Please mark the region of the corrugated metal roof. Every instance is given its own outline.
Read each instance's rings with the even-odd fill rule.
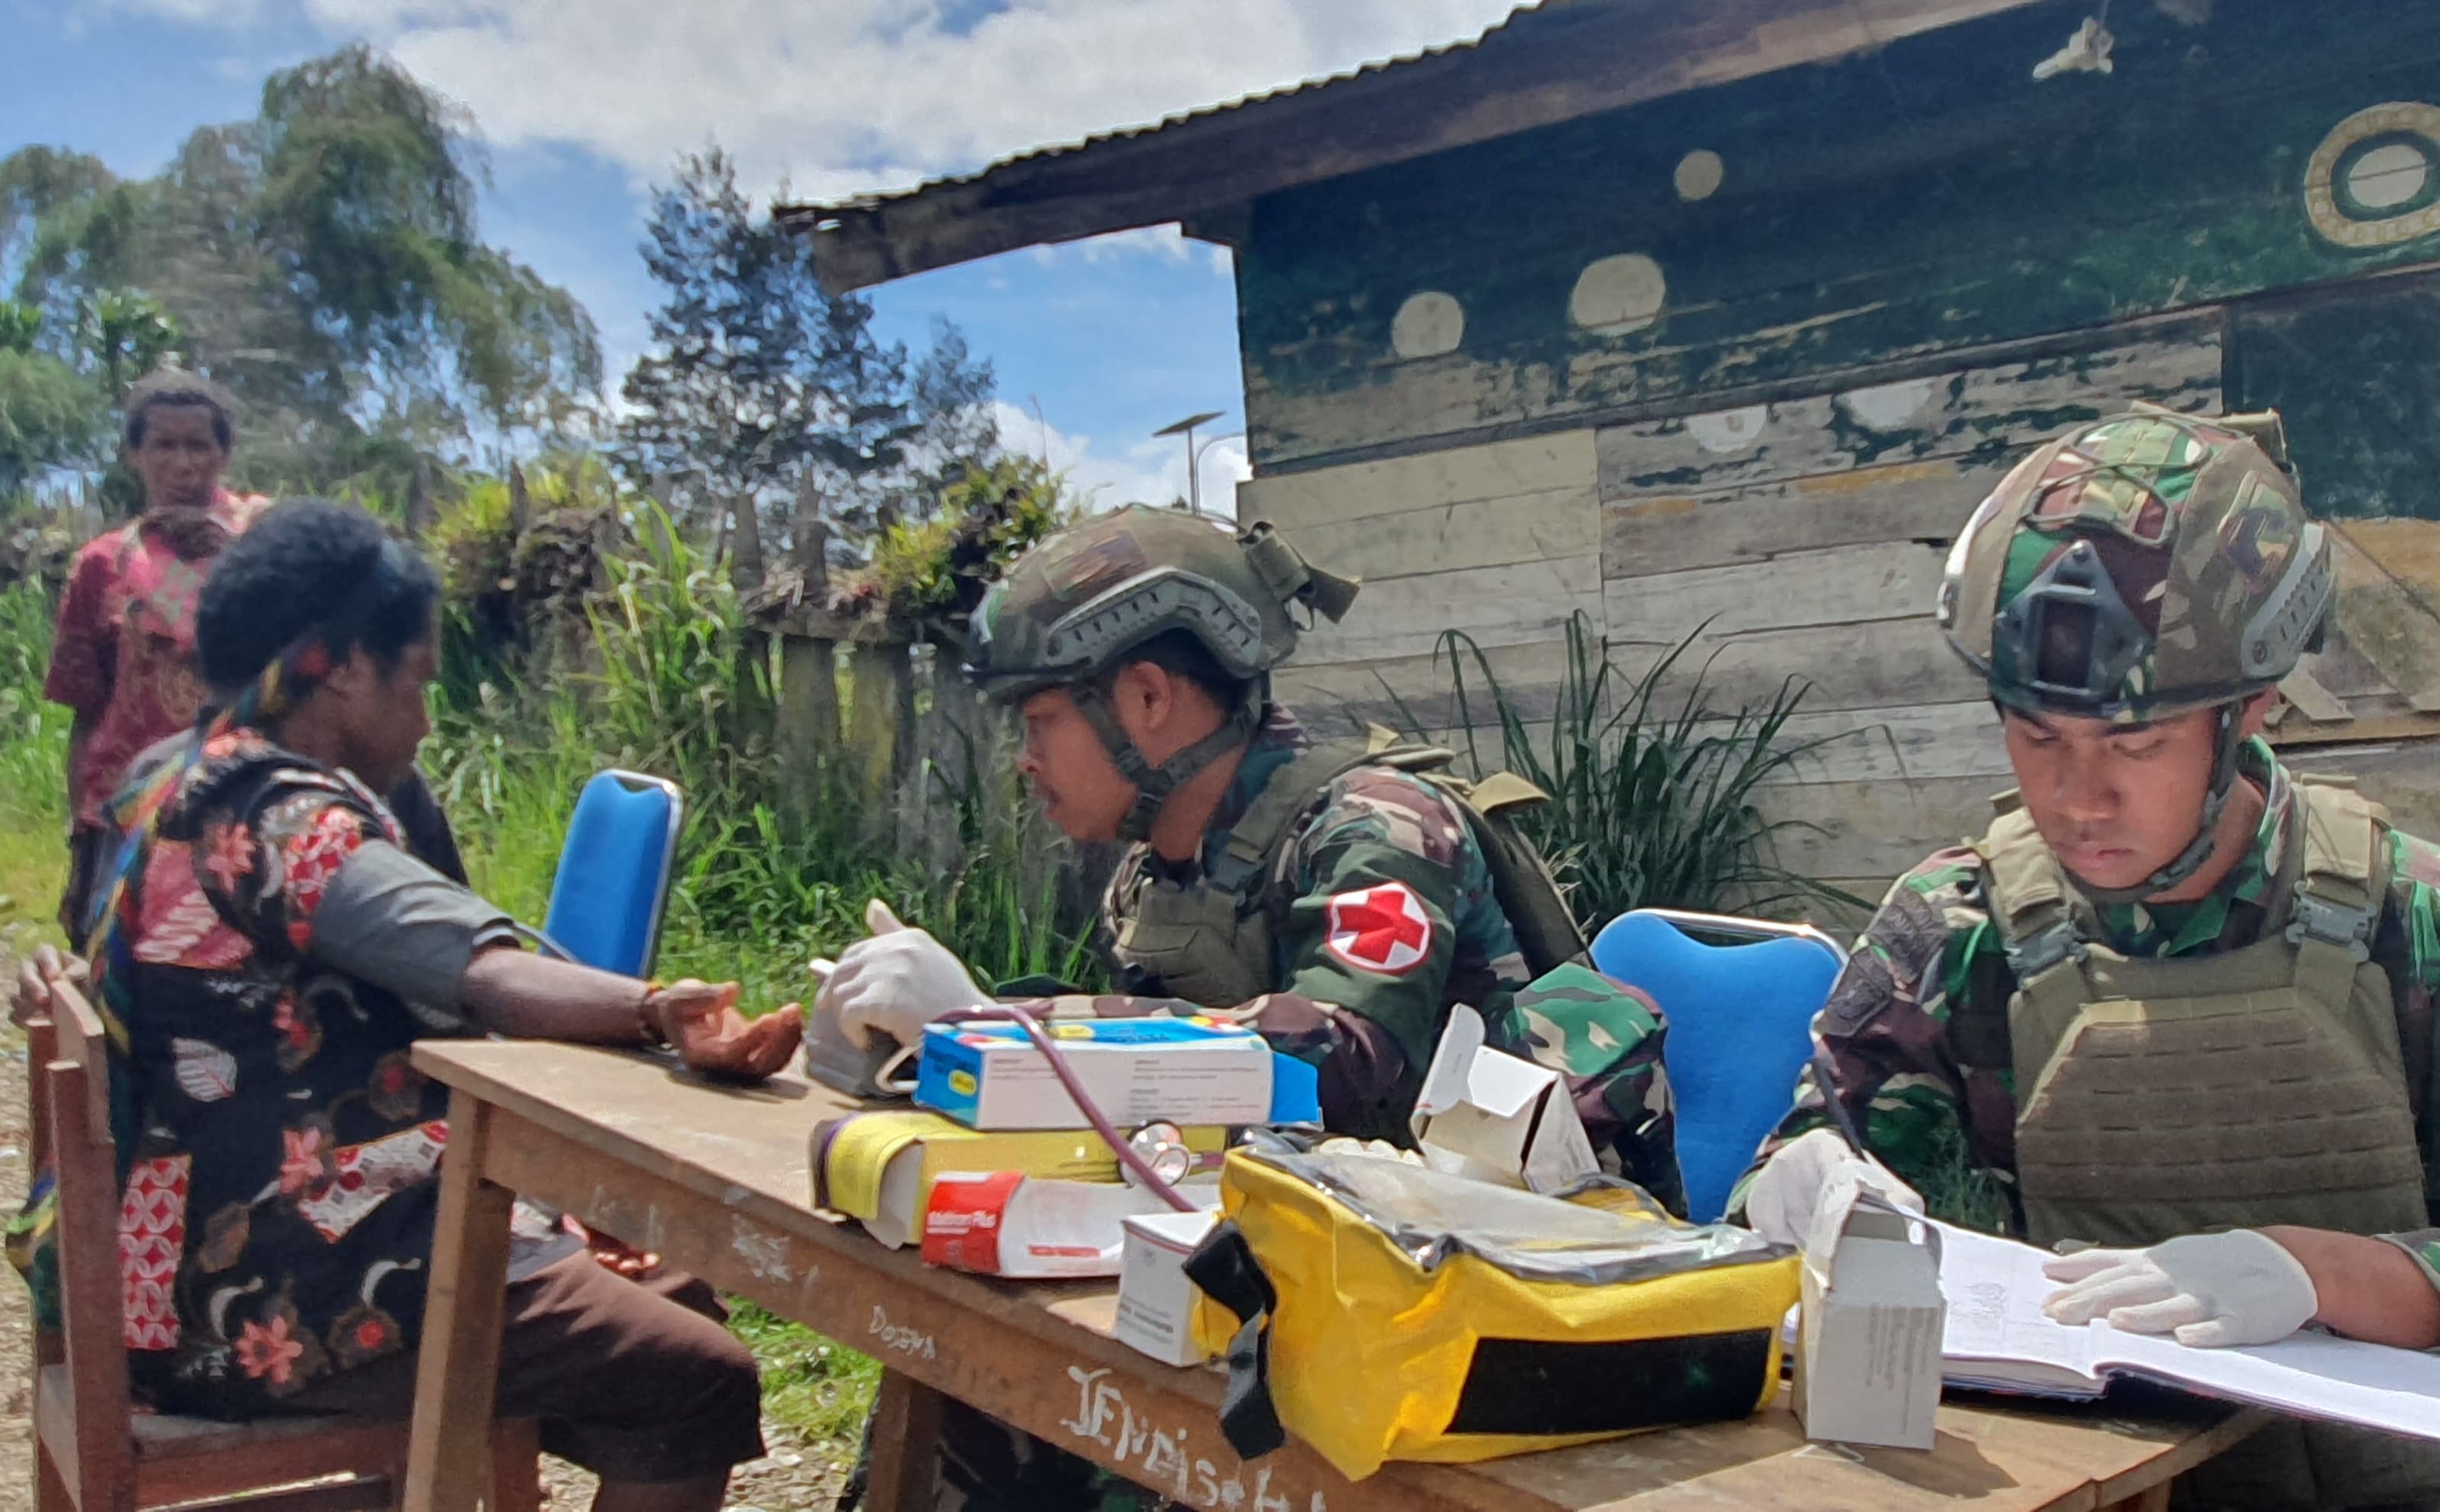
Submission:
[[[1047,145],[999,158],[971,172],[933,179],[907,188],[874,192],[827,204],[788,207],[790,217],[817,217],[828,211],[870,209],[916,197],[944,187],[974,183],[1005,168],[1060,157],[1108,143],[1138,138],[1193,122],[1295,97],[1308,96],[1427,60],[1477,49],[1538,10],[1561,9],[1572,0],[1521,0],[1500,20],[1477,36],[1406,52],[1317,79],[1300,81],[1166,116],[1156,121],[1098,133],[1077,140]]]

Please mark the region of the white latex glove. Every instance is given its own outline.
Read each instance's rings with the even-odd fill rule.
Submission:
[[[1419,1152],[1404,1148],[1385,1140],[1361,1140],[1347,1136],[1336,1136],[1323,1140],[1315,1147],[1315,1154],[1344,1155],[1361,1155],[1396,1160],[1408,1164],[1421,1166],[1427,1164]]]
[[[990,1000],[958,958],[925,931],[904,925],[882,900],[870,900],[865,916],[870,936],[846,948],[815,998],[814,1012],[834,1014],[838,1029],[851,1043],[864,1049],[876,1029],[908,1048],[920,1044],[924,1026],[946,1013],[987,1005]]]
[[[1779,1244],[1802,1245],[1810,1232],[1821,1197],[1839,1171],[1855,1169],[1859,1184],[1879,1193],[1896,1206],[1917,1214],[1924,1213],[1923,1198],[1878,1162],[1857,1155],[1836,1131],[1827,1129],[1811,1130],[1775,1152],[1755,1177],[1747,1196],[1746,1212],[1749,1224],[1757,1235]]]
[[[2113,1327],[2143,1333],[2173,1333],[2180,1343],[2204,1347],[2264,1344],[2288,1337],[2318,1314],[2318,1294],[2306,1269],[2279,1243],[2255,1230],[2183,1236],[2144,1250],[2090,1250],[2045,1261],[2045,1275],[2070,1284],[2046,1301],[2044,1312],[2058,1323],[2078,1325],[2102,1317]]]

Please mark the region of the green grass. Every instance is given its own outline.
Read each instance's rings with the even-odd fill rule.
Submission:
[[[761,1367],[764,1414],[817,1441],[830,1441],[851,1454],[871,1404],[882,1369],[876,1361],[836,1344],[802,1325],[768,1312],[752,1303],[733,1302],[729,1329],[750,1347]]]
[[[66,756],[70,720],[67,711],[41,697],[51,640],[51,607],[38,586],[23,583],[0,593],[0,951],[14,952],[61,938],[53,921],[66,872]]]

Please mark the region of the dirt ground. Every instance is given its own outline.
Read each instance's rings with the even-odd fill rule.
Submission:
[[[832,1506],[846,1468],[834,1461],[834,1445],[812,1445],[784,1425],[765,1419],[768,1456],[738,1468],[727,1502],[731,1512],[822,1512]],[[0,1277],[0,1510],[32,1506],[29,1369],[31,1355],[30,1311],[26,1289],[12,1275]],[[28,1180],[29,1137],[25,1039],[19,1031],[0,1022],[0,1214],[14,1214],[23,1199]],[[594,1478],[564,1462],[545,1460],[548,1512],[580,1512],[590,1505]],[[15,963],[0,952],[0,982],[14,982]]]

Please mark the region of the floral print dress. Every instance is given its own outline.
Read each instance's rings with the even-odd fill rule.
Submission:
[[[132,1375],[164,1407],[227,1417],[255,1416],[325,1376],[411,1346],[421,1325],[436,1211],[438,1165],[446,1142],[445,1090],[414,1071],[408,1054],[416,1038],[473,1032],[458,1014],[411,1004],[317,960],[312,952],[315,909],[332,880],[368,839],[398,840],[391,816],[355,779],[278,749],[253,731],[233,728],[209,736],[198,759],[161,791],[159,815],[117,899],[100,951],[103,1003],[125,1031],[121,1156],[128,1164],[120,1237]]]

